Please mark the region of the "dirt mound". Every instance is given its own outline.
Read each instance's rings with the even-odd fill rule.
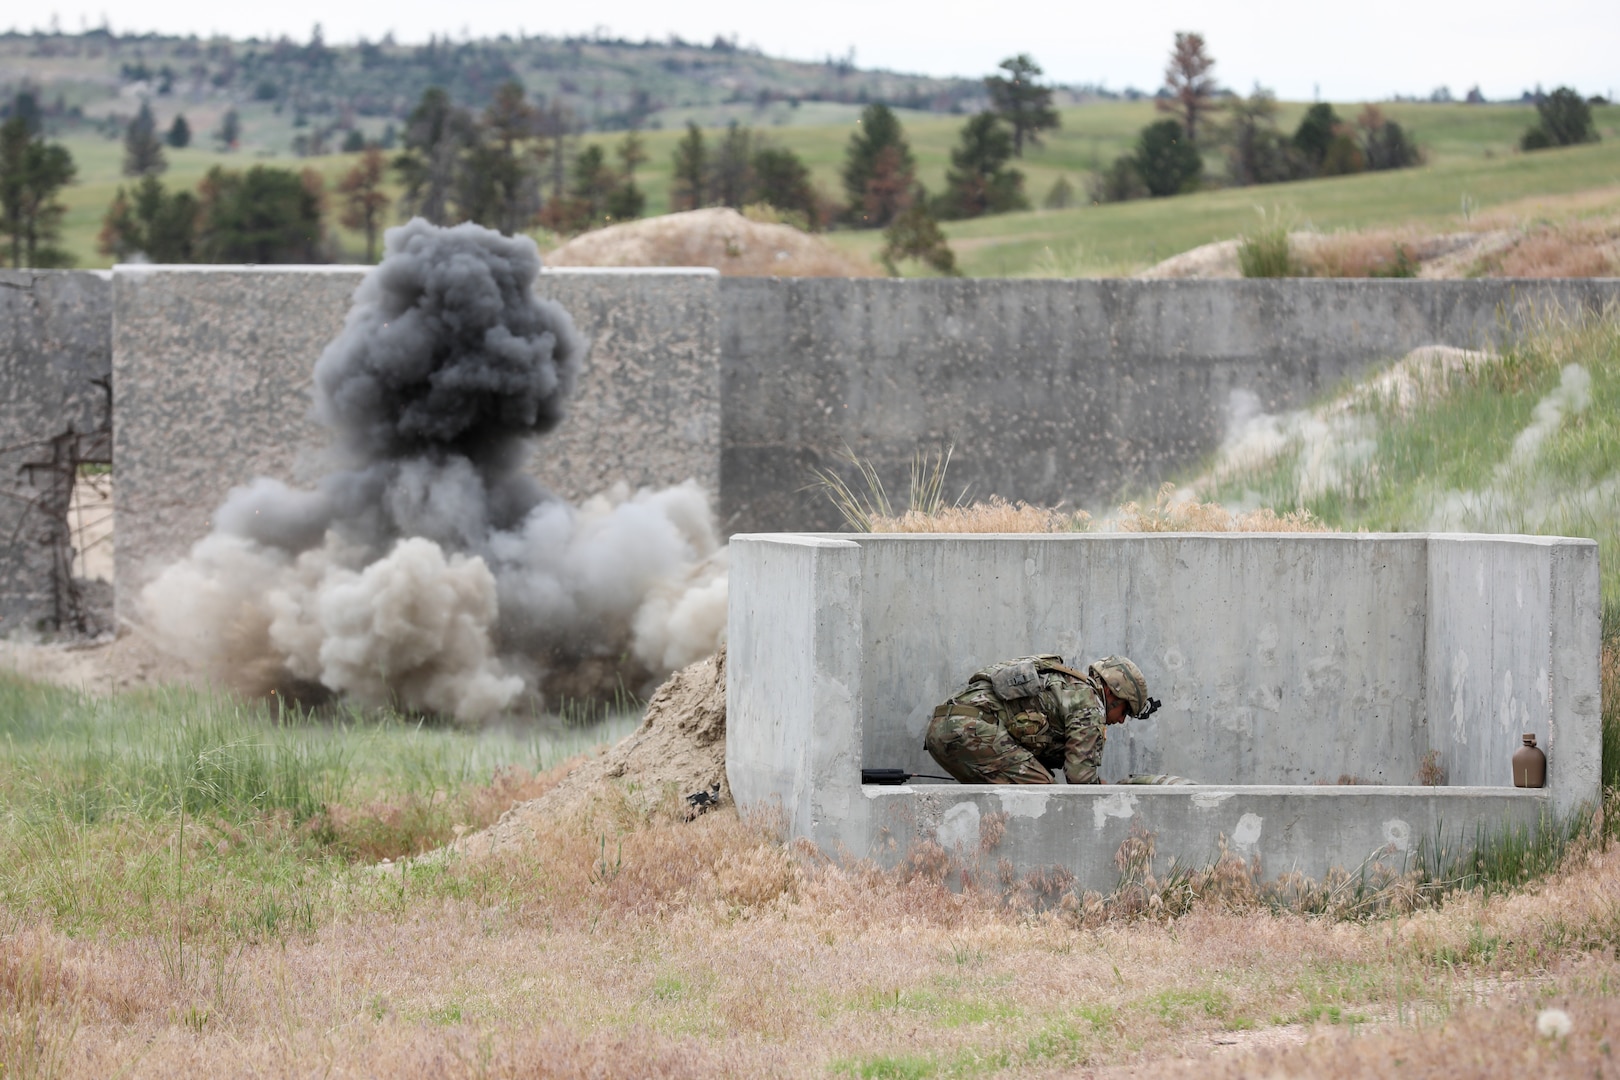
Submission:
[[[754,221],[731,208],[713,208],[665,215],[591,231],[573,239],[543,257],[549,267],[616,267],[709,266],[728,276],[859,277],[877,276],[876,268],[839,250],[823,239],[785,224]]]
[[[641,726],[615,746],[579,765],[545,796],[510,808],[489,830],[468,836],[456,844],[462,852],[478,854],[506,850],[527,844],[539,823],[589,817],[609,803],[643,817],[672,804],[682,811],[695,812],[683,799],[702,792],[712,800],[703,809],[730,803],[730,793],[725,774],[725,650],[676,672],[654,693]]]
[[[1616,217],[1556,223],[1541,222],[1463,232],[1431,233],[1412,226],[1326,233],[1299,231],[1289,233],[1289,245],[1299,276],[1334,278],[1407,275],[1428,279],[1450,279],[1474,277],[1577,277],[1608,276],[1620,268],[1620,218]],[[1241,278],[1238,240],[1223,240],[1198,247],[1168,258],[1134,276],[1139,280]]]

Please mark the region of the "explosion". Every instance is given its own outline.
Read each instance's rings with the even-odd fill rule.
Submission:
[[[545,489],[524,469],[541,436],[562,422],[587,346],[562,307],[534,295],[541,260],[533,241],[466,224],[445,230],[418,219],[386,233],[384,260],[359,285],[343,328],[314,367],[314,415],[331,432],[332,469],[309,491],[265,477],[231,491],[213,517],[214,529],[141,591],[144,620],[160,643],[244,692],[308,693],[318,687],[365,704],[392,703],[476,722],[510,708],[524,695],[564,692],[581,695],[659,677],[715,650],[724,636],[727,564],[706,493],[692,481],[662,491],[616,489],[574,507]]]

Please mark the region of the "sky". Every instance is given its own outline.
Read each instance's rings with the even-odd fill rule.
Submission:
[[[307,38],[318,21],[329,44],[378,37],[391,30],[399,42],[425,41],[431,35],[484,37],[507,34],[587,35],[703,41],[722,35],[775,56],[812,60],[853,53],[857,66],[923,74],[980,77],[1012,53],[1030,52],[1053,82],[1153,89],[1161,83],[1165,58],[1175,30],[1202,32],[1222,84],[1245,92],[1258,82],[1287,99],[1361,100],[1427,94],[1444,85],[1459,97],[1477,84],[1489,98],[1515,97],[1524,89],[1570,84],[1586,95],[1620,90],[1620,5],[1614,0],[1452,0],[1366,0],[1353,4],[1302,3],[1298,0],[1239,0],[1216,4],[1171,0],[1149,3],[1035,2],[999,9],[980,0],[817,0],[811,5],[761,0],[606,0],[562,6],[503,0],[448,5],[439,0],[353,0],[335,6],[327,0],[280,0],[268,7],[215,0],[144,0],[140,3],[30,6],[33,21],[0,18],[18,30],[47,29],[53,17],[65,32],[106,23],[119,32]]]

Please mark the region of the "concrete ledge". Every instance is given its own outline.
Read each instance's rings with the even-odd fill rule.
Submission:
[[[1059,865],[1075,875],[1078,888],[1107,892],[1119,879],[1113,856],[1135,828],[1155,835],[1155,873],[1167,871],[1172,858],[1185,867],[1208,865],[1218,859],[1222,838],[1233,855],[1258,856],[1265,879],[1296,871],[1316,880],[1335,868],[1350,871],[1378,866],[1401,871],[1424,850],[1465,854],[1479,835],[1492,836],[1507,828],[1534,830],[1552,813],[1547,791],[1506,788],[1374,786],[1015,787],[982,785],[920,784],[901,787],[862,787],[878,841],[869,853],[881,863],[893,864],[917,840],[933,839],[969,864],[976,860],[995,866],[1005,858],[1019,874]]]

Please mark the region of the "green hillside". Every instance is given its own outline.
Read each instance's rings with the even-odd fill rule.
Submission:
[[[1562,195],[1620,185],[1620,107],[1596,110],[1604,141],[1595,145],[1524,155],[1513,146],[1535,115],[1532,107],[1396,104],[1382,108],[1414,133],[1430,158],[1422,168],[1255,187],[1221,189],[1167,199],[1003,215],[950,224],[946,230],[966,273],[980,276],[1085,275],[1133,272],[1167,256],[1251,228],[1256,207],[1283,207],[1318,229],[1358,228],[1407,222],[1460,222],[1464,204],[1478,211],[1539,195]],[[1138,129],[1156,116],[1151,103],[1109,102],[1062,109],[1063,128],[1020,163],[1036,201],[1062,175],[1081,188],[1089,169],[1127,151]],[[67,190],[66,240],[82,267],[109,265],[94,249],[100,221],[118,186],[122,147],[116,140],[83,133],[63,138],[79,165],[81,181]],[[839,171],[854,120],[846,123],[784,127],[761,131],[766,138],[797,151],[811,167],[817,183],[830,194],[840,192]],[[353,162],[354,154],[298,159],[192,149],[170,152],[166,181],[191,187],[216,162],[242,168],[259,161],[318,170],[334,183]],[[903,117],[924,184],[939,188],[962,118],[906,112]],[[672,154],[680,133],[666,130],[644,133],[650,160],[638,175],[653,214],[668,211]],[[841,231],[829,235],[836,245],[869,256],[882,242],[877,232]],[[583,136],[578,145],[600,144],[611,151],[619,134]],[[347,257],[356,258],[363,245],[357,235],[340,233]],[[1303,104],[1284,105],[1284,125],[1297,120]],[[1358,106],[1345,104],[1338,111],[1352,115]]]

